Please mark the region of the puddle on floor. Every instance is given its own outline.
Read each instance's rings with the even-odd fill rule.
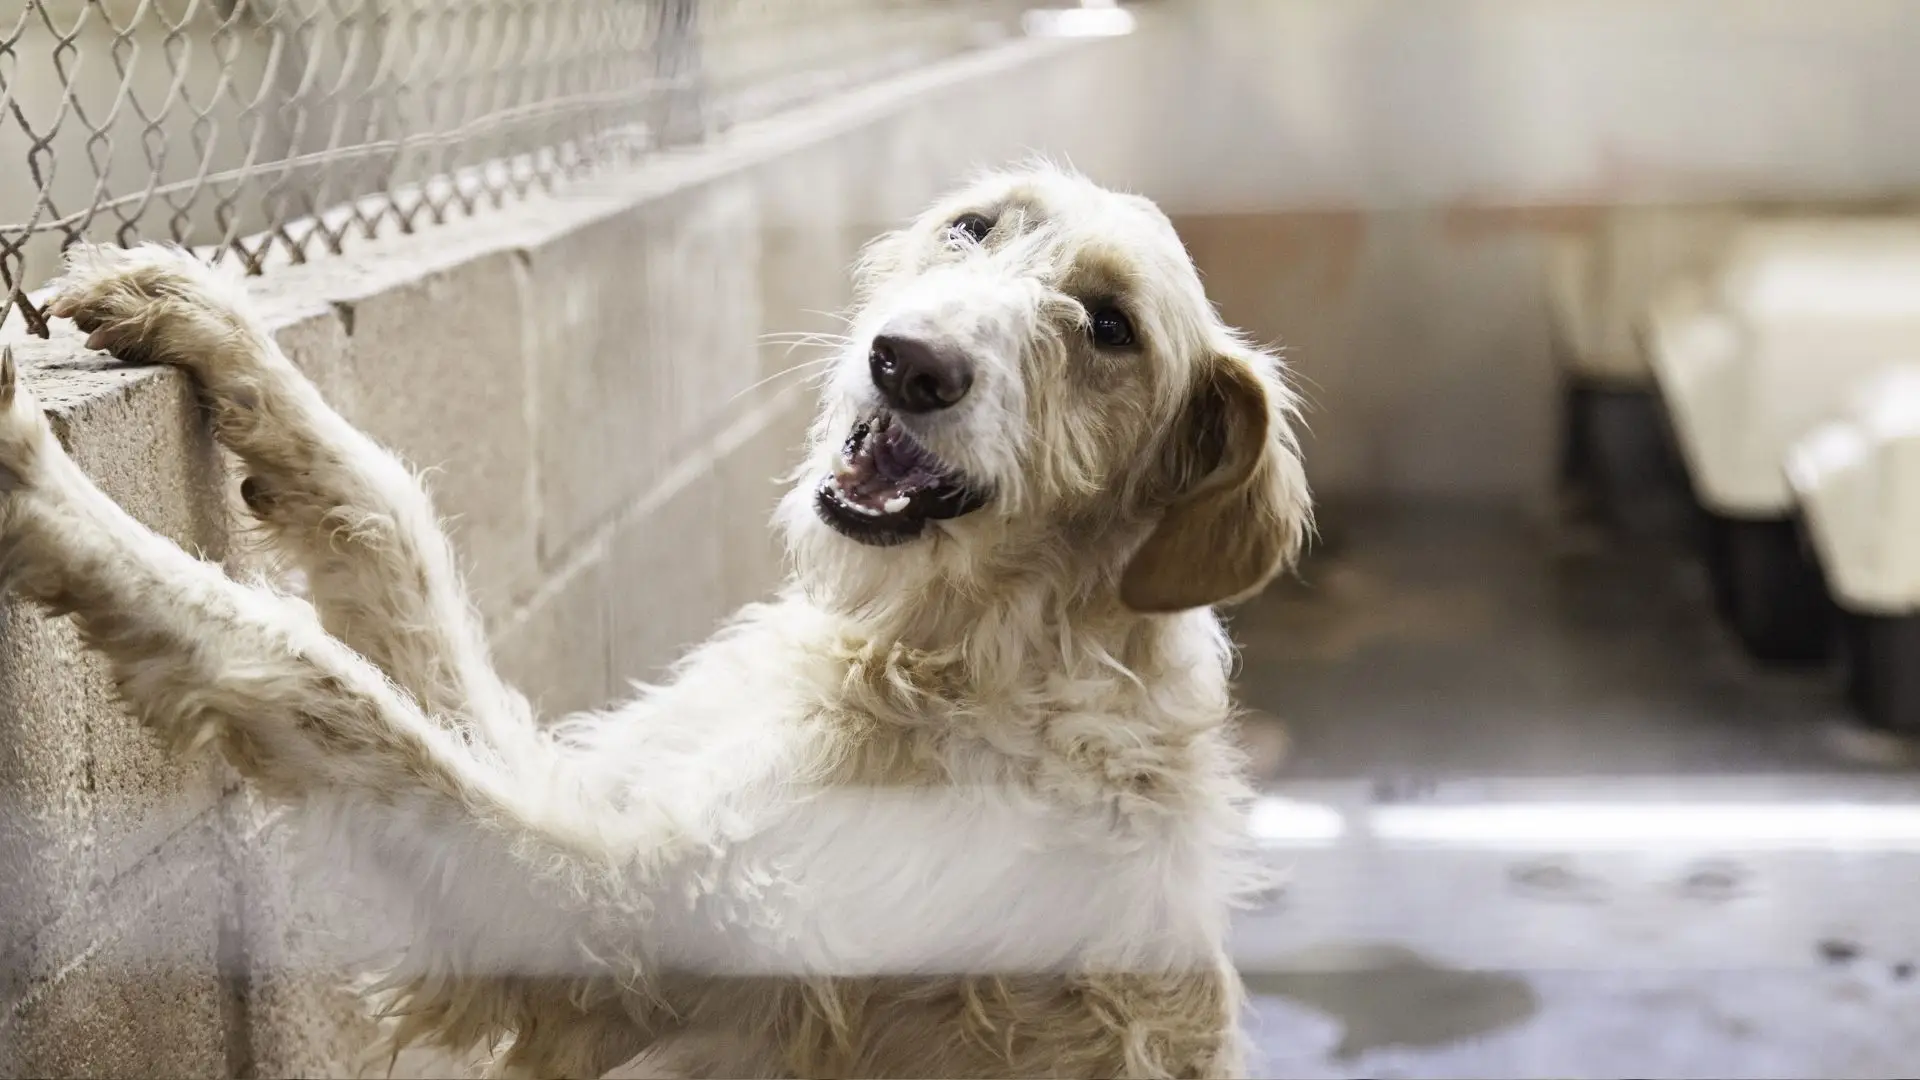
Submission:
[[[1404,946],[1382,943],[1341,943],[1313,947],[1289,957],[1281,970],[1242,972],[1250,994],[1285,998],[1331,1016],[1343,1025],[1343,1036],[1332,1054],[1338,1060],[1349,1060],[1382,1048],[1434,1048],[1511,1028],[1528,1020],[1539,1010],[1540,1000],[1526,979],[1499,973],[1469,971],[1440,965]]]

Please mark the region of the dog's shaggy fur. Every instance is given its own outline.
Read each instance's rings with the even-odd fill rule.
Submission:
[[[956,1076],[1219,1077],[1241,1070],[1240,986],[1223,949],[1231,899],[1249,884],[1228,693],[1229,642],[1210,605],[1251,595],[1289,562],[1307,528],[1308,502],[1277,362],[1220,323],[1170,223],[1150,202],[1039,166],[985,177],[869,249],[846,352],[834,360],[807,461],[780,514],[795,573],[777,600],[748,607],[660,684],[615,709],[542,726],[496,673],[428,497],[409,470],[334,413],[275,345],[236,284],[169,248],[77,248],[51,307],[119,357],[180,365],[202,385],[218,438],[245,464],[244,499],[280,554],[305,572],[311,601],[233,579],[138,525],[79,472],[8,360],[0,374],[0,568],[13,588],[75,621],[140,719],[181,750],[212,743],[261,791],[292,804],[393,889],[410,937],[382,989],[399,1039],[491,1051],[498,1075],[596,1076],[644,1053],[659,1069],[720,1076]]]

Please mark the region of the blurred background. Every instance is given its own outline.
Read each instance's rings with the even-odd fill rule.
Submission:
[[[1226,319],[1283,348],[1308,402],[1306,452],[1323,531],[1299,574],[1232,614],[1260,790],[1253,824],[1290,884],[1243,918],[1236,941],[1266,1075],[1309,1077],[1901,1077],[1920,1060],[1920,859],[1920,264],[1920,6],[1904,0],[1150,0],[1128,5],[952,0],[13,0],[0,6],[0,338],[62,378],[62,430],[87,468],[150,524],[231,562],[230,477],[172,376],[102,370],[41,316],[36,293],[71,240],[179,239],[254,273],[285,346],[357,425],[433,469],[505,666],[551,712],[602,704],[780,579],[765,522],[810,404],[792,370],[849,299],[843,273],[864,240],[908,217],[969,170],[1039,152],[1154,199],[1172,216]],[[0,1064],[7,1075],[343,1075],[365,1029],[325,974],[350,968],[351,921],[291,885],[250,801],[218,769],[171,766],[135,739],[67,629],[11,608],[0,625]]]

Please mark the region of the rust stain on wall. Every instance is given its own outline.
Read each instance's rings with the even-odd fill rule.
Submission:
[[[1499,205],[1476,203],[1458,203],[1442,207],[1440,213],[1442,234],[1449,242],[1468,242],[1516,232],[1529,233],[1570,234],[1589,233],[1598,228],[1612,206],[1599,202],[1522,205]]]
[[[1175,225],[1197,266],[1206,277],[1261,282],[1310,275],[1314,294],[1323,301],[1342,297],[1351,286],[1368,232],[1364,212],[1352,209],[1176,216]]]

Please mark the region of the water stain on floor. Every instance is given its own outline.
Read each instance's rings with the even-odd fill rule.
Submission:
[[[1343,1025],[1343,1036],[1331,1055],[1338,1060],[1350,1060],[1379,1049],[1440,1047],[1521,1025],[1539,1011],[1540,999],[1526,980],[1508,974],[1462,970],[1442,965],[1397,944],[1358,942],[1316,946],[1290,957],[1284,969],[1243,972],[1249,993],[1286,998],[1335,1018]]]

